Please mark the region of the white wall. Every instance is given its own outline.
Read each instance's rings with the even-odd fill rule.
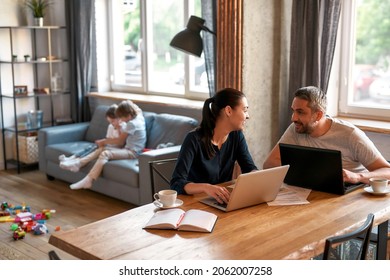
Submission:
[[[244,56],[243,61],[243,90],[248,99],[250,119],[247,124],[245,133],[251,153],[258,167],[262,168],[263,162],[279,136],[279,95],[286,94],[288,73],[288,58],[289,34],[291,1],[258,0],[256,1],[244,1],[244,33],[243,52]]]

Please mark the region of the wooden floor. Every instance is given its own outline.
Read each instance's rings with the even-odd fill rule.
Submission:
[[[46,221],[49,233],[44,235],[33,235],[31,232],[26,234],[25,238],[17,241],[13,240],[10,228],[12,223],[8,222],[0,223],[0,259],[4,260],[9,259],[13,260],[20,259],[28,260],[32,259],[41,260],[49,259],[48,252],[54,250],[61,259],[75,259],[74,257],[56,248],[48,243],[50,233],[55,231],[56,227],[60,227],[60,230],[67,230],[105,218],[135,207],[133,205],[117,200],[108,197],[89,190],[78,190],[76,191],[69,189],[69,184],[58,180],[48,181],[45,174],[37,170],[29,171],[24,171],[19,174],[12,170],[7,171],[0,171],[0,201],[10,203],[14,205],[21,205],[24,203],[31,208],[31,212],[34,214],[39,212],[43,209],[53,209],[57,211],[50,219]]]

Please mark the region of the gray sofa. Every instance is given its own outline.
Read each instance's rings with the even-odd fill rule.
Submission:
[[[170,114],[159,114],[151,112],[143,112],[146,121],[147,139],[146,148],[152,149],[142,153],[138,159],[118,160],[109,161],[105,166],[100,177],[95,181],[91,190],[137,205],[142,205],[152,201],[151,173],[149,165],[150,161],[177,157],[182,142],[187,133],[198,125],[198,121],[189,117]],[[105,118],[105,112],[109,106],[101,105],[96,108],[90,122],[63,125],[39,129],[38,139],[39,151],[39,169],[47,174],[48,179],[52,180],[56,178],[71,183],[81,180],[93,166],[93,161],[76,173],[61,169],[59,165],[59,155],[64,154],[68,156],[83,149],[94,141],[105,137],[108,124]],[[156,149],[158,145],[163,146],[168,143],[173,143],[174,146]]]

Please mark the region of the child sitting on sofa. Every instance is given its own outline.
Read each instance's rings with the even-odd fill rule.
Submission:
[[[93,167],[85,178],[75,183],[70,185],[70,189],[80,189],[91,188],[94,180],[99,176],[104,166],[109,160],[122,159],[136,159],[145,147],[146,141],[146,132],[145,121],[141,109],[130,100],[126,100],[121,102],[116,109],[115,112],[116,117],[122,120],[126,125],[120,134],[118,138],[106,139],[108,141],[103,144],[114,144],[125,148],[115,148],[103,149],[99,155],[98,158]],[[86,160],[84,156],[83,158],[76,158],[72,160],[67,164],[69,169],[77,170],[91,161],[90,159]]]
[[[79,160],[74,161],[75,159],[80,158],[84,158],[85,164],[97,158],[103,150],[103,148],[120,148],[124,147],[114,143],[111,139],[119,138],[120,134],[125,128],[126,124],[116,117],[115,112],[118,106],[117,104],[113,104],[106,110],[105,116],[109,124],[107,130],[106,134],[106,138],[96,140],[95,143],[88,146],[83,150],[68,157],[64,155],[59,156],[60,163],[60,167],[64,169],[69,170],[73,172],[78,172],[80,167],[78,164]]]

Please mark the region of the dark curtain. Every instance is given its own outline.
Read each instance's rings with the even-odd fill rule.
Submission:
[[[216,75],[215,77],[216,69],[216,65],[215,61],[216,57],[216,36],[208,32],[202,31],[204,51],[205,67],[208,81],[210,97],[211,97],[215,94],[216,84]],[[201,0],[202,12],[202,17],[205,21],[205,25],[212,31],[215,32],[216,28],[216,0],[209,1],[211,0]]]
[[[68,34],[70,73],[71,107],[71,114],[73,121],[80,122],[89,120],[89,110],[86,96],[90,90],[92,77],[92,63],[96,44],[95,37],[94,23],[95,7],[94,0],[66,0],[65,4],[66,22]]]
[[[293,93],[300,87],[313,85],[319,87],[326,93],[328,88],[328,84],[332,65],[337,35],[338,25],[341,9],[341,0],[294,0],[292,11],[291,34],[290,67],[289,71],[288,102],[286,112],[290,112],[290,108],[293,97]],[[283,133],[290,123],[290,115],[280,117],[284,122],[280,128]]]

